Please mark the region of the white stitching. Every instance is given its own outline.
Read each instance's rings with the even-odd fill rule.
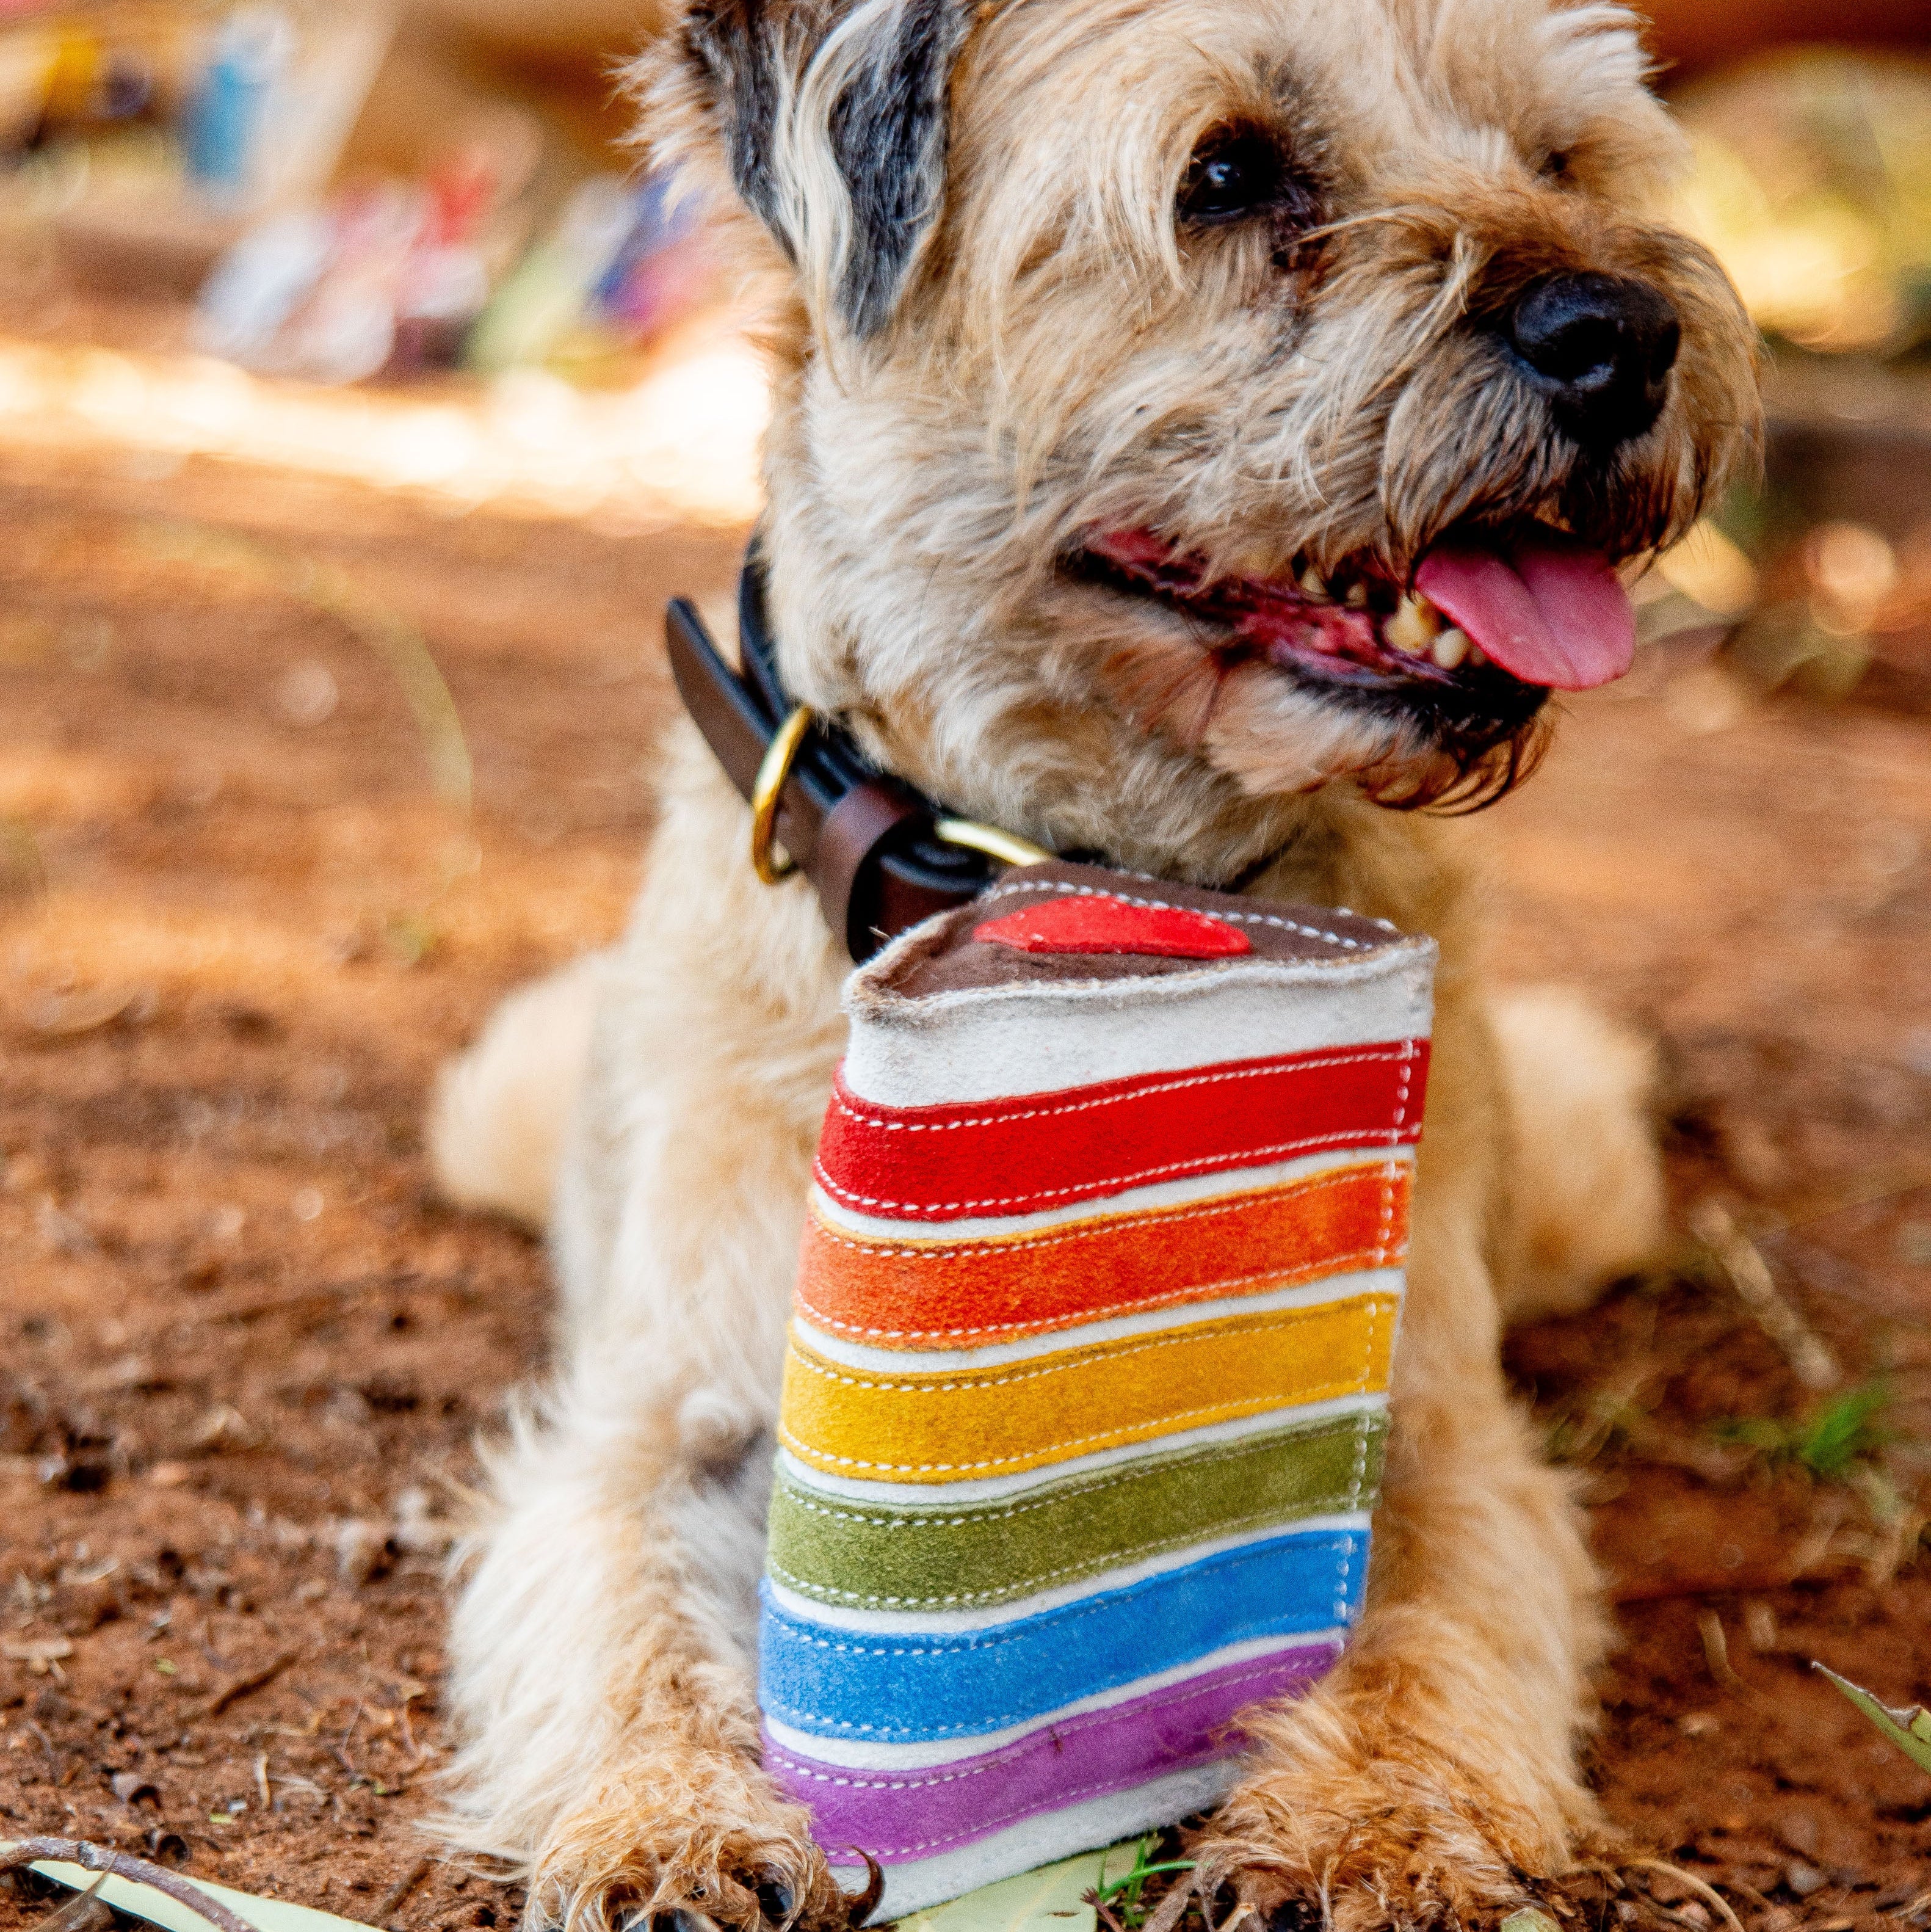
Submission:
[[[1117,1718],[1129,1706],[1124,1702],[1070,1719],[1042,1724],[1042,1730],[986,1755],[995,1760],[964,1772],[953,1771],[928,1778],[887,1780],[841,1777],[808,1769],[806,1761],[798,1760],[779,1749],[766,1756],[813,1781],[862,1790],[901,1790],[927,1789],[967,1779],[1006,1767],[1005,1764],[1045,1733],[1063,1736],[1095,1727]],[[1296,1652],[1276,1653],[1270,1661],[1276,1667],[1258,1669],[1221,1681],[1213,1688],[1225,1689],[1277,1676],[1280,1656]],[[1191,1696],[1200,1694],[1203,1678],[1197,1676],[1170,1688]],[[1166,1708],[1188,1698],[1175,1696],[1154,1705],[1150,1698],[1143,1708]],[[1333,1643],[1319,1647],[1333,1649]]]
[[[841,1233],[819,1216],[814,1224],[825,1238],[862,1255],[925,1260],[979,1259],[997,1252],[1031,1253],[1072,1241],[1105,1239],[1120,1232],[1146,1226],[1176,1226],[1197,1220],[1253,1212],[1291,1198],[1297,1201],[1350,1184],[1366,1174],[1378,1172],[1383,1164],[1371,1162],[1303,1178],[1269,1187],[1180,1209],[1155,1208],[1136,1214],[1097,1216],[1060,1234],[970,1240],[949,1246],[916,1240],[865,1242]]]
[[[1287,1056],[1206,1073],[1193,1073],[1162,1082],[1141,1084],[1129,1076],[1126,1090],[1059,1106],[1007,1112],[949,1121],[906,1121],[886,1118],[882,1110],[871,1114],[862,1110],[868,1104],[877,1109],[880,1103],[849,1103],[841,1076],[832,1090],[832,1104],[837,1111],[861,1127],[889,1132],[947,1131],[1009,1125],[1033,1119],[1058,1118],[1209,1084],[1380,1061],[1398,1063],[1411,1056],[1414,1042],[1406,1040],[1318,1059]]]
[[[1022,1469],[1093,1443],[1114,1442],[1123,1444],[1153,1440],[1202,1418],[1231,1420],[1287,1406],[1295,1407],[1343,1395],[1372,1393],[1365,1378],[1356,1385],[1343,1382],[1304,1391],[1296,1404],[1284,1405],[1277,1393],[1237,1403],[1216,1405],[1174,1412],[1123,1432],[1117,1428],[1027,1451],[1017,1456],[965,1464],[891,1465],[835,1454],[802,1440],[781,1420],[778,1433],[784,1445],[815,1465],[834,1464],[847,1468],[880,1470],[890,1474],[930,1474]],[[1381,1310],[1371,1306],[1368,1318],[1372,1333],[1378,1334]],[[892,1386],[867,1383],[862,1385],[877,1389]],[[850,1378],[826,1377],[849,1382]]]
[[[1204,1174],[1264,1164],[1271,1160],[1321,1148],[1401,1144],[1405,1106],[1399,1108],[1394,1125],[1387,1130],[1348,1130],[1311,1136],[1220,1156],[1165,1163],[1126,1174],[1022,1195],[938,1203],[899,1201],[860,1194],[831,1178],[821,1154],[814,1162],[814,1176],[828,1192],[846,1204],[869,1210],[899,1210],[919,1214],[951,1214],[976,1209],[1018,1208],[1071,1197],[1099,1196],[1175,1173]],[[892,1120],[871,1115],[849,1104],[841,1079],[834,1085],[831,1105],[857,1128],[885,1132],[945,1131],[997,1126],[1038,1118],[1053,1118],[1206,1084],[1272,1076],[1285,1070],[1277,1060],[1170,1081],[1065,1106],[940,1122]],[[1392,1062],[1402,1069],[1398,1103],[1405,1097],[1417,1042],[1408,1039],[1399,1045],[1293,1062],[1296,1071]]]
[[[1392,1239],[1397,1165],[1390,1160],[1384,1169],[1381,1229],[1384,1267]],[[1405,1126],[1412,1084],[1414,1042],[1405,1042],[1395,1118],[1397,1133]],[[1352,1495],[1352,1507],[1360,1509],[1366,1484],[1368,1440],[1365,1430],[1357,1436]],[[1336,1598],[1336,1621],[1345,1624],[1348,1620],[1348,1593],[1351,1579],[1353,1546],[1351,1544],[1343,1557]],[[1376,1322],[1371,1316],[1362,1371],[1364,1382],[1372,1367]]]
[[[1070,1197],[1100,1196],[1174,1173],[1204,1174],[1260,1165],[1297,1154],[1327,1147],[1358,1147],[1372,1144],[1381,1134],[1337,1130],[1206,1160],[1169,1162],[1073,1186],[1042,1190],[1030,1194],[939,1203],[897,1201],[859,1194],[833,1182],[820,1160],[815,1166],[815,1177],[826,1190],[847,1204],[865,1209],[898,1210],[918,1214],[946,1214],[975,1209],[1020,1207]],[[1399,1144],[1398,1134],[1392,1130],[1386,1137],[1390,1144]]]
[[[982,896],[980,904],[1001,898],[1021,894],[1052,894],[1109,898],[1146,909],[1190,913],[1222,922],[1264,925],[1354,951],[1378,951],[1384,949],[1372,943],[1351,939],[1279,916],[1258,914],[1212,911],[1123,893],[1112,890],[1075,884],[1035,881],[1003,884]]]
[[[809,1768],[809,1761],[800,1761],[773,1746],[766,1750],[766,1763],[777,1763],[813,1782],[858,1790],[895,1791],[924,1790],[962,1781],[1007,1767],[1011,1760],[1044,1736],[1063,1736],[1099,1726],[1116,1719],[1132,1705],[1142,1709],[1168,1709],[1201,1694],[1204,1678],[1196,1676],[1169,1688],[1180,1694],[1163,1698],[1130,1700],[1072,1718],[1042,1724],[1041,1730],[987,1754],[989,1761],[965,1771],[950,1770],[931,1778],[887,1780],[840,1776]],[[1272,1665],[1217,1681],[1212,1688],[1222,1690],[1278,1676],[1280,1657],[1290,1653],[1278,1653],[1269,1661]],[[923,1849],[914,1846],[899,1848],[901,1851]]]
[[[816,1626],[781,1611],[773,1612],[772,1620],[785,1629],[790,1640],[804,1647],[843,1656],[944,1661],[995,1651],[1014,1644],[1058,1640],[1062,1631],[1111,1609],[1109,1600],[1100,1598],[1042,1614],[1056,1625],[1051,1639],[1035,1638],[1032,1618],[982,1632],[964,1632],[954,1642],[931,1645],[874,1646],[844,1642],[807,1634]],[[1222,1576],[1237,1569],[1274,1560],[1279,1553],[1264,1544],[1202,1558],[1195,1568],[1215,1568]],[[858,1726],[814,1713],[799,1713],[793,1706],[793,1714],[798,1720],[867,1731],[915,1727]],[[1298,1533],[1302,1535],[1349,1542],[1366,1532],[1351,1527]],[[996,1728],[1024,1715],[1021,1713],[973,1720],[977,1726]]]
[[[1145,1227],[1177,1227],[1191,1221],[1257,1213],[1282,1201],[1301,1204],[1351,1185],[1374,1168],[1357,1166],[1261,1192],[1178,1212],[1160,1210],[1102,1220],[1063,1234],[948,1246],[862,1242],[838,1232],[820,1218],[814,1217],[814,1229],[819,1238],[859,1255],[898,1261],[987,1262],[1001,1252],[1030,1256],[1053,1246],[1108,1238],[1116,1234]],[[1390,1264],[1393,1182],[1384,1167],[1380,1238],[1375,1248],[1349,1250],[1301,1263],[1209,1282],[1132,1301],[1099,1304],[1045,1321],[1009,1322],[945,1330],[889,1330],[841,1321],[808,1302],[801,1282],[795,1305],[815,1324],[848,1334],[889,1340],[960,1339],[1024,1330],[1045,1332],[1097,1319],[1102,1306],[1108,1316],[1123,1315],[1219,1294],[1253,1282],[1273,1281],[1297,1286],[1372,1260],[1380,1267]]]
[[[927,1597],[893,1597],[841,1590],[818,1584],[782,1568],[773,1558],[767,1561],[771,1574],[816,1600],[829,1603],[834,1600],[884,1608],[940,1610],[949,1606],[1012,1601],[1063,1578],[1099,1576],[1130,1561],[1153,1552],[1189,1548],[1204,1540],[1195,1527],[1120,1550],[1105,1552],[1087,1561],[1062,1567],[1021,1580],[1000,1589]],[[1346,1492],[1307,1499],[1293,1506],[1294,1513],[1283,1516],[1276,1509],[1216,1522],[1212,1526],[1215,1538],[1258,1528],[1286,1528],[1307,1516],[1337,1512],[1344,1507],[1357,1507]]]
[[[1364,1262],[1386,1266],[1386,1250],[1373,1248],[1347,1252],[1294,1269],[1275,1269],[1198,1284],[1135,1300],[1097,1304],[1042,1321],[987,1324],[979,1328],[937,1330],[881,1329],[841,1322],[815,1309],[799,1291],[796,1306],[817,1326],[883,1340],[958,1340],[1024,1330],[1044,1334],[1145,1311],[1224,1296],[1255,1283],[1277,1284],[1284,1288],[1307,1286],[1331,1276],[1354,1272]]]
[[[1286,1330],[1322,1315],[1346,1311],[1357,1306],[1368,1311],[1371,1324],[1377,1317],[1378,1306],[1390,1298],[1372,1291],[1312,1308],[1280,1310],[1240,1323],[1209,1323],[1195,1330],[1152,1337],[1128,1347],[1108,1342],[1087,1344],[1022,1372],[997,1376],[988,1371],[961,1371],[958,1381],[927,1383],[877,1382],[838,1372],[836,1365],[825,1364],[804,1352],[793,1338],[787,1352],[801,1366],[825,1379],[848,1387],[876,1392],[923,1394],[976,1392],[1121,1362],[1139,1353],[1191,1344],[1210,1334],[1216,1340]]]
[[[821,1499],[823,1492],[810,1490],[793,1478],[783,1480],[782,1492],[808,1510],[832,1520],[889,1528],[947,1528],[1006,1521],[1063,1502],[1077,1501],[1143,1478],[1153,1472],[1154,1458],[1138,1458],[1092,1476],[1070,1480],[1050,1495],[997,1508],[943,1515],[833,1509]],[[1279,1432],[1261,1432],[1226,1444],[1175,1454],[1165,1467],[1198,1467],[1234,1460],[1280,1443],[1288,1435],[1303,1440],[1327,1429],[1327,1420],[1293,1422]],[[1372,1435],[1386,1419],[1381,1411],[1369,1411],[1360,1416],[1337,1418],[1345,1424],[1365,1426]]]

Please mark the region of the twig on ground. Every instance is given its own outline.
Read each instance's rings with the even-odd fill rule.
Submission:
[[[46,1732],[39,1723],[32,1718],[25,1720],[26,1727],[36,1738],[46,1760],[51,1776],[58,1782],[63,1768],[62,1763]]]
[[[1706,1661],[1713,1679],[1724,1689],[1765,1710],[1772,1708],[1769,1701],[1738,1672],[1730,1661],[1726,1634],[1720,1617],[1716,1610],[1706,1608],[1699,1612],[1698,1625]]]
[[[77,1864],[88,1871],[117,1876],[129,1882],[148,1886],[185,1905],[223,1932],[254,1932],[244,1921],[188,1879],[154,1863],[82,1840],[43,1837],[19,1841],[0,1856],[0,1871],[10,1871],[45,1861]]]
[[[1674,1864],[1658,1860],[1637,1858],[1622,1861],[1627,1868],[1656,1871],[1678,1881],[1704,1898],[1720,1912],[1732,1932],[1744,1932],[1744,1927],[1734,1910],[1715,1888],[1705,1881]]]
[[[112,1910],[97,1896],[106,1880],[103,1873],[85,1891],[72,1893],[55,1911],[39,1922],[31,1932],[103,1932],[113,1924]]]
[[[1748,1312],[1785,1354],[1801,1382],[1808,1388],[1821,1390],[1838,1386],[1843,1372],[1833,1353],[1795,1305],[1780,1289],[1762,1252],[1720,1202],[1711,1198],[1698,1204],[1689,1216],[1692,1232],[1703,1243]]]
[[[295,1653],[283,1653],[260,1668],[236,1678],[217,1691],[202,1707],[200,1714],[205,1719],[220,1715],[236,1701],[266,1686],[296,1660]]]
[[[1194,1888],[1192,1881],[1182,1877],[1174,1885],[1149,1916],[1141,1932],[1175,1932],[1192,1902]]]
[[[430,1856],[424,1856],[379,1903],[374,1916],[379,1922],[384,1921],[406,1900],[430,1871],[433,1861]]]
[[[360,1775],[348,1753],[347,1747],[361,1718],[364,1704],[358,1700],[340,1742],[328,1748],[352,1779]]]

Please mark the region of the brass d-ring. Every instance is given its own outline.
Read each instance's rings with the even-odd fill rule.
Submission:
[[[938,819],[934,825],[934,833],[942,842],[978,851],[1007,866],[1024,866],[1050,862],[1055,855],[1020,836],[979,822],[948,817]]]
[[[766,885],[775,885],[797,871],[796,862],[774,844],[775,830],[784,788],[799,752],[814,720],[809,707],[800,705],[789,715],[770,742],[756,776],[751,795],[752,815],[751,856],[757,876]]]

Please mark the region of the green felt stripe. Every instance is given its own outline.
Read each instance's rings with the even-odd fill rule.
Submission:
[[[1155,1454],[988,1502],[900,1505],[859,1502],[813,1489],[788,1470],[780,1472],[770,1514],[769,1574],[782,1585],[822,1603],[878,1608],[935,1610],[1009,1602],[1147,1558],[1228,1535],[1271,1528],[1313,1515],[1372,1507],[1379,1481],[1387,1420],[1373,1412],[1327,1418],[1203,1448]]]

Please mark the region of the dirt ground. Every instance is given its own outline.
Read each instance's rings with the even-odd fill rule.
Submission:
[[[0,447],[0,1836],[57,1831],[186,1861],[190,1872],[398,1928],[509,1924],[514,1892],[425,1860],[419,1833],[444,1751],[442,1551],[475,1442],[544,1351],[544,1264],[524,1234],[437,1204],[419,1150],[426,1084],[503,989],[615,929],[649,815],[649,745],[667,698],[657,657],[664,596],[726,589],[734,544],[722,536],[625,536],[482,512],[460,518],[366,489],[218,464]],[[1522,1385],[1586,1484],[1627,1640],[1605,1672],[1596,1773],[1609,1815],[1642,1846],[1704,1877],[1765,1932],[1931,1918],[1931,1786],[1810,1670],[1818,1658],[1899,1703],[1931,1696],[1931,1569],[1916,1562],[1931,1376],[1931,721],[1909,709],[1752,704],[1707,664],[1657,658],[1626,691],[1576,706],[1561,749],[1529,791],[1468,829],[1492,855],[1504,970],[1581,982],[1665,1042],[1672,1169],[1687,1216],[1720,1201],[1769,1262],[1801,1325],[1780,1346],[1708,1255],[1512,1345]],[[421,679],[418,637],[445,676],[475,766],[474,817],[455,806],[461,751]],[[1804,1388],[1789,1364],[1822,1346],[1864,1400]]]

